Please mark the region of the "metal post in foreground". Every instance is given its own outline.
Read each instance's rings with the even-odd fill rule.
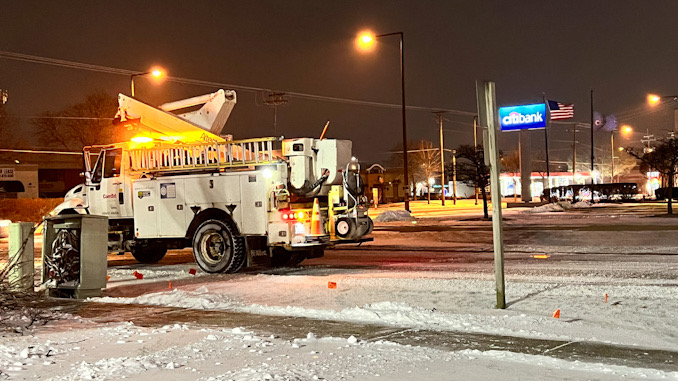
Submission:
[[[504,251],[502,222],[501,199],[501,192],[499,178],[500,168],[498,146],[497,147],[496,112],[495,83],[490,81],[476,82],[477,97],[479,120],[481,127],[487,128],[487,141],[484,142],[485,150],[485,154],[489,155],[491,197],[492,201],[492,216],[496,293],[496,297],[497,303],[495,308],[506,309],[504,270]]]

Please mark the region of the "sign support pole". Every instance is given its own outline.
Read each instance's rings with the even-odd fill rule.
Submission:
[[[494,82],[488,81],[476,82],[478,110],[480,126],[486,128],[487,134],[487,140],[485,145],[485,159],[487,163],[489,154],[490,177],[490,181],[492,204],[492,218],[496,291],[496,308],[502,309],[506,309],[504,269],[504,253],[502,219],[502,212],[501,208],[502,202],[499,175],[500,171],[499,154],[497,143],[497,131],[496,126],[497,114],[495,88]]]

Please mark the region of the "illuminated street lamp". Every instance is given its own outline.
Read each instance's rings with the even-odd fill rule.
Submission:
[[[405,82],[404,59],[403,49],[404,39],[403,32],[399,32],[375,35],[370,32],[361,32],[356,39],[356,45],[359,50],[365,52],[373,50],[376,40],[383,37],[394,36],[399,36],[400,40],[400,60],[401,82],[402,121],[402,132],[403,158],[405,194],[404,203],[405,210],[409,211],[409,193],[408,168],[407,141],[406,114],[405,91]]]
[[[674,110],[674,127],[673,131],[678,133],[678,95],[665,95],[665,96],[653,94],[647,94],[647,100],[648,104],[653,107],[659,104],[663,100],[669,99],[673,100],[676,104]]]
[[[157,81],[160,81],[166,78],[166,74],[164,70],[160,68],[154,68],[149,71],[132,74],[130,78],[131,82],[131,96],[133,97],[135,96],[135,92],[134,77],[139,76],[145,76],[149,75]]]

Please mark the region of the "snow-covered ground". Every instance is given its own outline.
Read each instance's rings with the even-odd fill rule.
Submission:
[[[318,337],[312,332],[290,340],[271,335],[263,336],[241,327],[214,329],[175,324],[156,328],[147,328],[124,323],[42,334],[28,338],[11,338],[0,345],[0,365],[9,379],[81,380],[156,379],[189,380],[411,380],[425,377],[435,380],[462,379],[518,379],[522,380],[571,379],[615,380],[622,379],[678,379],[678,373],[648,369],[560,360],[545,356],[496,351],[463,350],[450,352],[421,346],[400,345],[386,340],[366,341],[352,335],[347,337]]]
[[[217,276],[188,272],[196,266],[190,263],[111,267],[107,297],[90,299],[84,306],[105,306],[114,315],[115,305],[133,304],[169,307],[176,317],[178,307],[189,309],[191,318],[182,323],[163,326],[161,310],[153,324],[139,325],[127,322],[101,323],[95,319],[79,318],[76,311],[28,336],[5,336],[0,345],[0,378],[74,380],[84,379],[299,380],[327,380],[496,379],[526,380],[559,379],[678,379],[678,364],[671,359],[657,367],[652,352],[678,357],[678,255],[675,220],[630,215],[620,208],[605,217],[605,208],[564,206],[557,210],[508,212],[506,280],[508,309],[495,309],[494,280],[486,222],[450,220],[390,222],[375,232],[375,242],[363,249],[328,251],[326,257],[305,262],[302,267]],[[559,343],[539,351],[435,345],[424,340],[403,344],[393,332],[425,332],[429,334],[489,335],[502,342],[540,339]],[[553,356],[556,349],[579,343],[601,347],[600,357],[583,361],[573,356]],[[200,313],[239,314],[242,323],[218,326],[200,320]],[[607,356],[605,347],[649,356],[628,366]],[[248,329],[247,316],[267,319],[269,328]],[[289,317],[298,317],[305,334],[288,334]],[[342,324],[341,334],[324,332],[320,321]],[[371,326],[384,328],[385,335],[366,334]],[[131,275],[137,269],[145,275],[142,281]],[[437,251],[446,244],[453,252]]]

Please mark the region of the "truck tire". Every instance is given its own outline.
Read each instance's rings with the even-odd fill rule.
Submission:
[[[221,272],[232,273],[239,271],[244,265],[246,258],[246,252],[243,238],[236,236],[234,228],[229,224],[223,221],[215,219],[208,219],[199,225],[194,235],[192,244],[195,261],[202,270],[209,273],[219,273]]]
[[[163,244],[154,242],[137,242],[131,249],[131,253],[136,260],[141,263],[148,264],[157,263],[166,255],[167,249]]]

